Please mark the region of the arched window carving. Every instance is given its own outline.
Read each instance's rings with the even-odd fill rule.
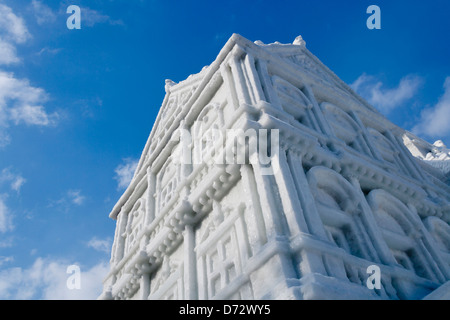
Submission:
[[[446,262],[450,265],[450,226],[445,222],[439,218],[431,216],[433,217],[428,217],[424,220],[424,224],[427,229],[430,233],[436,242],[438,247],[442,254]]]
[[[401,169],[407,175],[408,171],[404,165],[402,160],[400,158],[400,153],[398,148],[396,148],[392,141],[391,141],[383,134],[377,130],[369,127],[368,130],[369,133],[372,138],[372,141],[375,145],[375,147],[378,151],[381,157],[386,161],[394,165],[395,167]]]
[[[359,214],[360,206],[359,208],[360,199],[353,186],[343,177],[334,171],[323,167],[313,167],[307,174],[308,181],[313,195],[315,199],[318,212],[323,223],[329,241],[353,255],[368,259],[370,259],[368,250],[362,239],[364,238],[360,234],[362,228],[359,228],[355,216]]]
[[[201,111],[192,127],[192,142],[193,164],[200,164],[210,156],[214,155],[214,149],[215,145],[221,138],[223,143],[225,138],[220,130],[224,125],[223,112],[218,103],[214,103],[208,105]]]
[[[396,198],[383,190],[372,190],[367,197],[368,202],[374,213],[376,221],[383,237],[393,256],[398,264],[420,276],[432,280],[436,280],[434,272],[429,268],[427,260],[430,256],[423,241],[423,235],[416,223],[417,219],[406,205]]]
[[[395,163],[396,153],[396,149],[392,143],[392,142],[387,139],[383,134],[376,130],[372,128],[367,129],[374,141],[378,151],[379,151],[383,159],[394,164]]]
[[[306,88],[300,89],[289,82],[277,76],[272,76],[272,80],[273,84],[281,103],[283,110],[293,117],[298,122],[310,128],[320,132],[320,127],[313,111],[313,103],[308,97],[306,92],[304,92]]]
[[[157,215],[161,212],[172,198],[179,183],[180,179],[180,165],[173,161],[173,157],[170,155],[166,162],[161,169],[157,176],[156,188],[157,200]]]
[[[128,218],[125,230],[122,236],[125,238],[125,254],[129,252],[129,251],[136,243],[139,233],[142,229],[144,220],[145,210],[145,200],[142,198],[136,202],[128,214]]]
[[[350,115],[338,107],[332,104],[324,101],[321,105],[325,116],[336,137],[341,140],[347,145],[356,150],[362,153],[367,153],[368,148],[366,143],[362,135],[361,127],[357,123]]]

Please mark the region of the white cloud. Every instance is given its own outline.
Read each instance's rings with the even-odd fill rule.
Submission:
[[[0,186],[3,190],[6,187],[18,193],[19,193],[21,188],[26,181],[20,174],[14,173],[12,172],[11,168],[5,168],[0,171]],[[9,231],[13,230],[13,216],[10,210],[7,205],[5,200],[8,196],[8,194],[0,194],[0,233],[5,233]],[[12,241],[4,240],[0,242],[0,248],[8,246],[8,241],[9,243]]]
[[[7,65],[14,64],[20,62],[20,60],[17,55],[16,52],[16,47],[10,43],[0,38],[0,65]]]
[[[20,176],[18,176],[12,181],[11,186],[11,187],[14,191],[19,192],[22,186],[26,181],[27,180]]]
[[[13,191],[20,192],[20,190],[23,185],[26,181],[27,180],[20,175],[21,174],[13,173],[10,168],[4,168],[0,173],[0,184],[5,183],[5,182],[9,183],[10,187]]]
[[[86,7],[82,7],[81,10],[81,20],[82,26],[86,26],[91,27],[95,25],[96,24],[107,23],[111,25],[123,25],[123,22],[120,20],[115,20],[110,17],[109,16],[92,9]]]
[[[70,190],[67,192],[68,200],[72,203],[78,205],[82,205],[84,202],[86,198],[85,196],[81,195],[81,191],[79,190]]]
[[[14,258],[10,256],[0,256],[0,267],[4,264],[9,263],[15,260],[14,259]]]
[[[49,208],[55,208],[59,211],[64,212],[62,213],[67,213],[75,207],[73,206],[79,206],[83,205],[86,199],[86,198],[83,194],[82,196],[81,190],[67,190],[69,191],[65,192],[61,198],[57,200],[51,200],[48,205]]]
[[[40,25],[42,25],[46,23],[53,22],[56,20],[56,15],[51,8],[46,5],[40,1],[36,0],[32,0],[31,7],[36,19],[36,22]]]
[[[5,237],[3,235],[0,241],[0,249],[3,248],[11,248],[14,244],[14,237]]]
[[[18,43],[24,43],[27,39],[31,37],[30,33],[29,33],[27,28],[23,19],[14,14],[11,8],[5,5],[0,4],[0,35],[6,39],[6,40],[11,41]]]
[[[0,149],[8,145],[10,142],[11,141],[10,137],[7,132],[3,129],[2,130],[1,123],[1,118],[0,121]],[[0,117],[1,115],[1,105],[0,107]]]
[[[419,122],[412,130],[417,135],[423,134],[430,137],[441,137],[450,135],[450,77],[445,78],[444,86],[444,93],[439,99],[437,103],[432,107],[424,109],[421,114]]]
[[[115,174],[116,174],[114,178],[118,181],[118,189],[122,189],[127,188],[131,181],[133,177],[138,164],[139,160],[129,158],[125,158],[127,159],[123,159],[124,163],[117,166],[115,170]]]
[[[30,36],[28,31],[22,18],[15,15],[10,8],[5,5],[0,4],[0,65],[7,65],[14,64],[21,61],[17,55],[15,44],[25,42]]]
[[[386,114],[395,108],[400,106],[407,101],[414,97],[424,80],[420,77],[415,75],[408,75],[402,78],[399,83],[395,88],[385,88],[384,84],[375,77],[364,73],[351,85],[352,89],[368,101],[372,105],[382,112]]]
[[[5,104],[8,102],[15,102],[15,104],[24,105],[34,104],[46,101],[48,98],[46,92],[41,88],[32,87],[27,79],[18,79],[13,75],[15,74],[3,71],[0,71],[0,103]]]
[[[0,233],[4,233],[12,230],[13,228],[13,218],[8,207],[6,205],[4,201],[4,196],[0,195]]]
[[[58,113],[48,114],[43,104],[48,101],[48,94],[41,88],[35,87],[31,85],[28,79],[17,79],[13,73],[3,71],[0,68],[0,148],[5,146],[10,143],[10,138],[7,129],[12,124],[17,125],[23,123],[27,125],[47,126],[55,123],[58,117]],[[0,4],[0,66],[13,64],[21,61],[17,54],[16,44],[21,44],[31,37],[23,19],[15,14],[10,7]],[[46,11],[46,6],[39,1],[33,1],[32,4],[36,9],[43,16]]]
[[[48,114],[43,105],[48,99],[48,96],[44,89],[32,86],[27,79],[19,79],[15,78],[14,74],[0,70],[0,146],[5,145],[9,142],[9,136],[6,131],[7,127],[12,124],[16,125],[23,123],[28,125],[47,126],[55,124],[58,118],[58,113]]]
[[[102,290],[102,281],[109,270],[108,262],[101,262],[88,269],[81,266],[80,283],[80,289],[69,289],[67,286],[67,281],[72,274],[67,272],[69,266],[74,264],[64,260],[37,258],[31,267],[26,269],[18,267],[7,269],[0,271],[0,299],[19,300],[31,299],[44,300],[92,300],[97,298],[100,294]]]
[[[35,54],[38,56],[46,55],[53,56],[57,54],[63,50],[62,48],[53,48],[45,47]]]
[[[111,240],[110,238],[106,239],[99,239],[95,237],[94,236],[87,244],[87,246],[94,249],[95,250],[109,254],[111,250]]]

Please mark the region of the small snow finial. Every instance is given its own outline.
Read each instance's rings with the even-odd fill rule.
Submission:
[[[296,37],[293,43],[295,45],[306,46],[306,42],[303,39],[301,35],[300,35]]]
[[[169,79],[166,79],[165,82],[165,89],[166,93],[169,92],[170,88],[175,85],[176,85],[176,82],[173,81]]]
[[[260,46],[265,44],[260,40],[257,40],[253,42],[255,43],[255,44]]]
[[[435,141],[433,145],[436,147],[442,147],[440,148],[444,147],[444,148],[446,147],[442,140],[439,140]]]

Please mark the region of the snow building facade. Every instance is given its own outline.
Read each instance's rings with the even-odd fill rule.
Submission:
[[[450,292],[450,187],[443,173],[412,155],[419,143],[423,151],[425,143],[389,121],[365,101],[306,49],[305,43],[300,36],[291,44],[252,42],[234,33],[212,64],[178,84],[166,79],[166,94],[132,181],[109,215],[117,222],[111,257],[111,269],[105,280],[101,299],[419,299],[429,296],[443,297]],[[379,271],[378,286],[370,287],[372,273],[373,265]]]

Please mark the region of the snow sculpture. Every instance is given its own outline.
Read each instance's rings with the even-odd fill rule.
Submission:
[[[404,143],[407,147],[414,156],[435,169],[435,175],[443,175],[443,181],[447,180],[448,184],[450,184],[450,150],[446,146],[441,140],[437,140],[433,145],[417,137],[412,136],[412,135],[408,133],[403,136]],[[431,167],[425,166],[427,170],[431,170]]]
[[[446,297],[450,278],[450,187],[448,183],[448,150],[439,143],[432,146],[391,123],[353,91],[306,49],[305,42],[300,36],[291,44],[252,42],[236,34],[231,37],[212,64],[181,82],[166,81],[166,96],[143,152],[133,180],[110,214],[117,224],[111,259],[111,270],[105,280],[101,299],[413,299]],[[380,287],[367,286],[368,270],[380,270]],[[447,165],[432,167],[436,159]]]

